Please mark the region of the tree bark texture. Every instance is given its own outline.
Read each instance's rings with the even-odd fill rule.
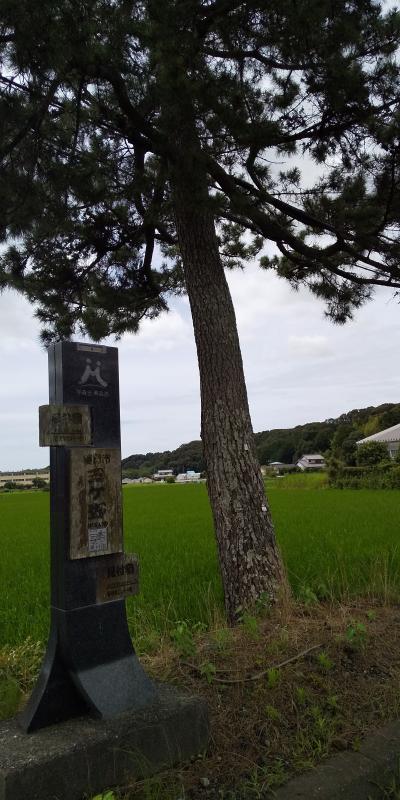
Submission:
[[[273,603],[287,584],[275,538],[274,530],[255,447],[234,308],[219,252],[213,213],[209,203],[205,173],[203,179],[194,166],[194,170],[175,168],[173,181],[176,224],[187,289],[192,315],[199,367],[201,391],[201,430],[208,481],[208,489],[216,533],[227,615],[230,622],[236,619],[241,608],[250,607],[262,596],[267,596]]]

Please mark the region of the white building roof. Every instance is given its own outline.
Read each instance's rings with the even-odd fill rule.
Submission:
[[[300,460],[308,460],[315,459],[324,460],[324,457],[320,454],[303,454]]]
[[[396,441],[400,441],[400,423],[384,430],[371,435],[367,437],[357,441],[357,444],[363,444],[372,441],[391,442]]]

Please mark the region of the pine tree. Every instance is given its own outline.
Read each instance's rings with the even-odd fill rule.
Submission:
[[[265,2],[230,0],[66,0],[36,3],[0,0],[0,204],[0,237],[5,244],[0,263],[0,285],[16,289],[37,304],[45,341],[83,331],[95,339],[137,330],[142,319],[164,312],[171,294],[188,292],[199,361],[202,408],[202,436],[228,616],[232,621],[239,606],[249,605],[266,591],[275,600],[286,583],[256,456],[234,311],[224,271],[260,254],[261,267],[274,270],[296,286],[304,284],[326,301],[329,316],[341,323],[380,285],[400,288],[399,191],[399,69],[396,53],[400,24],[396,10],[384,14],[374,0],[272,0]],[[275,244],[274,256],[261,253],[265,241]],[[309,171],[318,175],[310,186]]]

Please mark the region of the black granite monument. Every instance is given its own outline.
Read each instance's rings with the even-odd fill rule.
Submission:
[[[157,701],[157,689],[138,662],[129,636],[124,597],[137,591],[138,567],[135,557],[124,554],[122,533],[120,427],[119,405],[118,353],[117,348],[67,342],[59,342],[49,347],[49,405],[40,408],[40,444],[50,445],[51,493],[51,626],[48,646],[38,683],[18,721],[26,733],[78,716],[91,714],[101,719],[111,718],[126,711],[136,711]]]

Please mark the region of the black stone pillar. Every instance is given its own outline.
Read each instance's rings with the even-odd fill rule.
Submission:
[[[47,650],[39,679],[30,699],[19,717],[19,724],[26,733],[88,712],[99,718],[109,718],[125,711],[139,709],[156,701],[157,691],[137,660],[128,631],[124,599],[106,601],[99,599],[98,582],[108,565],[115,564],[116,552],[121,552],[122,546],[107,554],[71,557],[71,525],[76,499],[71,496],[71,446],[52,446],[50,450],[51,488],[51,628]],[[49,348],[50,403],[57,405],[86,405],[90,406],[92,429],[92,446],[79,448],[86,454],[101,452],[98,448],[116,449],[120,465],[120,439],[118,353],[116,348],[60,341]],[[82,530],[83,545],[89,531]]]

